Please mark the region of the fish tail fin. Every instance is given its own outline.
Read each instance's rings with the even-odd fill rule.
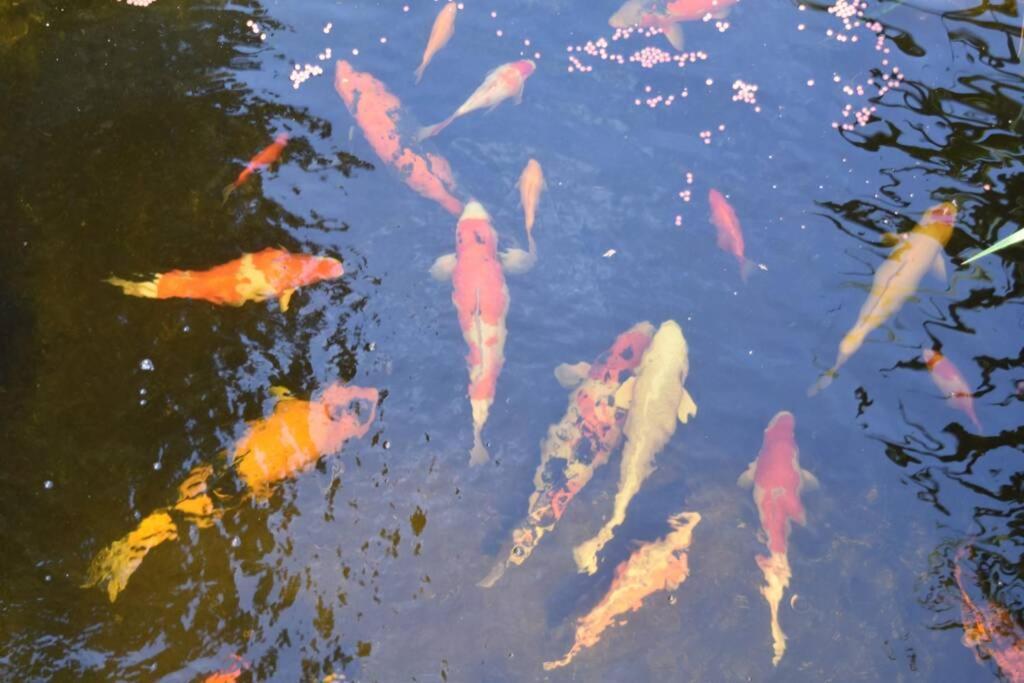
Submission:
[[[821,377],[808,389],[807,393],[808,397],[813,397],[826,388],[832,383],[837,373],[837,368],[832,368],[821,375]]]
[[[232,182],[223,188],[222,193],[222,206],[225,205],[230,197],[237,188],[239,184]]]
[[[750,275],[756,268],[757,264],[750,259],[744,258],[740,264],[740,276],[743,283],[746,284]]]
[[[158,298],[157,283],[157,279],[143,282],[136,282],[112,277],[105,280],[107,283],[121,288],[126,295],[147,298]]]
[[[554,669],[564,667],[571,663],[572,660],[578,651],[578,647],[575,644],[573,647],[565,656],[558,660],[549,661],[543,663],[543,669],[546,671],[550,671]]]
[[[424,61],[420,66],[416,68],[414,72],[415,78],[415,84],[418,85],[421,81],[425,71],[426,65]]]
[[[142,520],[135,530],[102,550],[92,561],[87,571],[86,580],[81,587],[86,589],[104,583],[110,602],[114,602],[121,591],[125,588],[130,577],[137,569],[148,552],[165,541],[178,539],[177,528],[166,510],[158,510]]]
[[[454,120],[454,116],[451,116],[446,119],[436,124],[423,127],[419,130],[415,139],[417,143],[436,135],[446,128]]]
[[[487,450],[479,436],[474,436],[474,444],[470,452],[470,465],[475,467],[484,464],[489,461],[490,457]]]
[[[984,431],[983,427],[976,413],[976,412],[972,405],[968,410],[968,415],[972,423],[975,427],[979,433]]]

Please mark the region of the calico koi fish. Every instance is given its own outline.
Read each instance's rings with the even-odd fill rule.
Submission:
[[[537,65],[531,60],[521,60],[502,65],[487,74],[483,82],[465,102],[451,115],[440,123],[422,128],[416,138],[420,141],[436,135],[458,118],[481,108],[493,109],[509,97],[515,97],[517,104],[521,102],[523,91],[526,81],[534,71]]]
[[[955,579],[962,596],[963,644],[967,647],[975,649],[980,664],[982,655],[992,658],[1003,675],[1012,683],[1024,683],[1024,631],[1009,610],[996,602],[987,600],[979,606],[970,596],[963,568],[967,547],[963,546],[957,551],[954,567]],[[968,571],[970,582],[976,587],[978,583],[976,573]]]
[[[524,211],[525,228],[529,246],[529,252],[535,256],[536,252],[536,246],[532,234],[534,224],[541,193],[545,188],[545,182],[541,165],[536,160],[531,158],[528,162],[521,175],[518,182],[522,207]]]
[[[628,404],[616,395],[639,363],[651,340],[655,330],[649,322],[641,322],[617,337],[611,348],[592,364],[561,365],[555,370],[556,377],[565,388],[576,387],[570,396],[568,410],[560,422],[551,426],[541,448],[541,461],[534,478],[535,491],[530,496],[527,517],[513,530],[511,540],[499,555],[499,561],[485,579],[478,583],[481,587],[492,587],[510,565],[523,565],[546,532],[552,531],[574,497],[588,484],[596,470],[606,464],[622,439],[622,428]]]
[[[420,65],[415,71],[416,83],[419,84],[426,68],[436,53],[440,51],[448,42],[454,34],[455,21],[457,14],[457,4],[449,1],[439,12],[432,27],[427,44]]]
[[[982,427],[975,411],[973,400],[973,393],[964,377],[955,364],[939,352],[925,347],[922,356],[933,380],[951,406],[966,413],[975,427],[981,432]]]
[[[614,28],[623,29],[635,26],[642,28],[656,28],[662,31],[672,46],[679,51],[684,49],[684,36],[680,26],[681,22],[702,20],[708,16],[719,20],[728,16],[731,7],[738,0],[627,0],[609,20],[609,25]]]
[[[774,653],[772,663],[777,666],[785,651],[786,639],[779,622],[778,609],[791,577],[791,572],[788,560],[788,539],[792,520],[806,526],[806,514],[800,496],[804,488],[817,488],[818,483],[814,475],[799,466],[799,453],[794,436],[795,418],[787,411],[781,411],[774,416],[765,430],[763,444],[758,456],[736,482],[742,487],[753,487],[753,496],[767,541],[770,556],[757,555],[756,560],[768,583],[759,590],[769,603]]]
[[[364,437],[375,419],[379,395],[377,389],[331,384],[313,401],[298,400],[285,392],[277,391],[278,400],[272,413],[261,420],[250,423],[249,428],[234,446],[230,464],[248,489],[246,495],[259,499],[269,496],[273,484],[309,469],[322,456],[338,452],[348,439]],[[137,528],[100,552],[91,563],[83,587],[105,586],[111,603],[115,600],[148,552],[160,544],[178,537],[177,517],[201,527],[209,526],[220,513],[213,505],[208,484],[214,469],[209,465],[201,465],[193,470],[179,488],[178,502],[171,507],[159,509],[144,518]]]
[[[404,131],[401,103],[381,82],[368,73],[356,71],[347,61],[339,60],[336,65],[335,88],[371,146],[384,163],[392,167],[409,187],[424,197],[434,201],[451,214],[460,216],[464,205],[452,194],[458,191],[448,162],[441,156],[416,150],[407,141]]]
[[[240,306],[246,302],[277,299],[282,311],[287,311],[292,296],[297,288],[326,280],[340,278],[344,273],[343,263],[333,258],[291,253],[282,249],[270,248],[256,253],[245,254],[240,258],[204,271],[175,270],[160,274],[148,281],[136,282],[113,277],[105,281],[120,288],[126,295],[157,299],[183,298],[204,300],[217,305]]]
[[[282,133],[276,137],[274,142],[254,156],[233,183],[226,186],[222,193],[222,202],[226,202],[232,193],[249,179],[255,172],[276,162],[289,142],[289,135]]]
[[[574,549],[574,558],[581,573],[594,574],[597,569],[597,554],[613,537],[615,528],[624,521],[627,507],[643,483],[654,470],[654,459],[675,433],[677,419],[684,424],[697,413],[697,406],[684,386],[689,370],[688,346],[679,325],[670,319],[660,326],[635,371],[635,377],[629,379],[621,394],[630,397],[630,409],[624,427],[626,441],[621,459],[619,487],[615,497],[613,514],[597,534]]]
[[[717,244],[719,248],[733,256],[739,264],[741,278],[745,283],[753,267],[754,263],[745,257],[745,244],[739,220],[734,210],[722,194],[712,188],[709,192],[709,201],[711,209],[711,221],[717,232]]]
[[[948,202],[930,207],[924,214],[919,224],[909,233],[900,236],[888,235],[886,241],[896,243],[896,247],[875,273],[871,291],[861,309],[856,322],[840,342],[837,358],[833,366],[809,389],[808,394],[812,396],[830,384],[840,368],[861,346],[867,336],[900,310],[902,306],[916,291],[925,273],[930,269],[945,282],[946,275],[943,249],[952,235],[957,212],[955,204]]]
[[[467,357],[470,379],[468,390],[472,410],[474,430],[474,445],[471,451],[470,465],[481,465],[489,459],[481,434],[495,396],[497,380],[504,362],[504,346],[507,334],[506,317],[510,300],[503,271],[517,274],[529,269],[532,264],[528,254],[519,250],[509,250],[499,255],[497,248],[498,236],[491,223],[490,216],[479,202],[473,200],[468,203],[456,226],[456,252],[439,257],[431,268],[431,275],[438,280],[451,279],[453,284],[452,300],[457,312],[463,336],[469,348]]]
[[[574,645],[562,659],[543,663],[544,670],[550,670],[568,665],[581,650],[596,645],[605,630],[615,625],[623,625],[627,622],[622,616],[639,610],[648,596],[660,591],[675,591],[689,576],[688,552],[694,529],[701,520],[701,514],[694,512],[683,512],[667,519],[672,531],[662,539],[642,545],[625,561],[616,568],[615,575],[608,593],[588,614],[578,619]]]

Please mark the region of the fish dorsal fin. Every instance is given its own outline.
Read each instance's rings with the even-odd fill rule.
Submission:
[[[943,252],[940,249],[939,252],[936,256],[931,266],[933,274],[944,283],[947,282],[947,275],[945,261]]]
[[[756,460],[751,462],[743,473],[737,478],[737,485],[743,488],[751,488],[754,483],[754,478],[756,471]]]
[[[281,295],[278,300],[280,308],[282,312],[287,312],[290,302],[291,298],[295,292],[294,288],[290,289],[286,289]]]
[[[806,491],[814,491],[820,488],[820,482],[814,474],[805,469],[801,468],[800,473],[802,489]]]
[[[442,281],[450,279],[456,265],[456,256],[453,252],[437,258],[429,270],[430,274],[435,280]]]
[[[682,424],[686,424],[689,420],[689,419],[697,414],[697,406],[691,396],[685,388],[682,389],[683,394],[678,409],[678,418]]]
[[[503,268],[507,273],[515,275],[522,274],[529,271],[536,263],[536,255],[522,249],[512,248],[501,253],[500,256]]]
[[[620,385],[614,396],[615,407],[628,410],[631,405],[634,393],[636,377],[632,376]]]
[[[590,364],[583,362],[572,365],[564,363],[559,365],[554,372],[556,379],[563,388],[571,390],[583,382],[590,370]]]

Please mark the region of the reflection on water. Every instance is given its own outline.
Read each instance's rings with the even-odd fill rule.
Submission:
[[[429,40],[441,4],[153,4],[144,8],[106,0],[66,6],[46,0],[0,0],[0,210],[7,240],[0,254],[0,414],[7,445],[0,470],[0,542],[4,546],[0,663],[5,680],[199,680],[218,671],[241,680],[968,680],[1019,677],[1024,608],[1021,539],[1024,372],[1019,247],[962,266],[962,259],[1018,229],[1023,98],[1019,5],[907,2],[770,5],[736,2],[728,16],[684,17],[674,3],[579,6],[558,1],[466,5]],[[637,320],[678,320],[690,352],[686,384],[701,410],[670,438],[589,575],[578,573],[572,551],[609,521],[620,467],[568,471],[596,454],[576,452],[548,486],[533,480],[554,446],[582,441],[546,430],[578,427],[589,413],[574,392],[569,413],[554,368],[596,355]],[[450,292],[427,281],[434,259],[451,251],[456,216],[472,197],[488,210],[500,253],[523,253],[533,270],[514,285],[501,375],[482,436],[492,461],[470,470],[464,454],[473,438],[463,335],[451,316]],[[751,559],[763,550],[757,503],[734,482],[760,448],[764,426],[782,409],[796,415],[802,463],[812,463],[822,490],[802,500],[811,523],[788,539],[793,581],[779,607],[787,651],[775,667],[761,572]],[[331,258],[345,273],[265,284],[262,268],[241,268],[246,306],[217,306],[198,296],[157,301],[126,296],[103,280],[236,264],[264,251]],[[301,447],[308,415],[267,438],[265,452],[307,454],[268,486],[231,457],[288,404],[313,406],[329,386],[380,388],[373,421],[363,411],[345,446]],[[615,568],[666,541],[666,519],[684,510],[699,514],[680,587],[643,585],[642,607],[559,670],[541,669],[567,652],[581,618],[630,585]],[[950,236],[934,242],[949,279],[921,278],[888,315],[874,319],[828,388],[811,399],[805,393],[888,270],[936,262],[906,257],[925,211],[946,201],[957,208]],[[534,63],[520,104],[468,115],[421,145],[413,121],[443,121],[499,64]],[[119,594],[84,588],[92,559],[136,529]],[[527,212],[526,245],[518,180],[529,158],[543,166],[543,200]],[[376,103],[334,81],[337,60],[388,88]],[[609,426],[625,421],[625,378],[602,377]],[[718,250],[715,231],[733,224],[707,197],[719,189],[743,238]],[[497,562],[519,564],[487,590],[476,585]],[[523,84],[509,82],[486,105],[513,97]],[[528,528],[529,563],[511,559]],[[747,253],[761,266],[739,280]]]

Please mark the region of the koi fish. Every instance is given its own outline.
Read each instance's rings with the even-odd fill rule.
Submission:
[[[510,250],[499,255],[497,248],[498,236],[491,223],[490,216],[479,202],[473,200],[468,203],[458,222],[456,230],[456,252],[439,257],[429,271],[436,280],[452,279],[453,284],[452,301],[456,309],[464,338],[469,348],[467,359],[470,378],[468,390],[472,410],[474,430],[474,445],[471,451],[470,465],[484,464],[490,457],[482,442],[481,433],[495,396],[497,380],[504,362],[504,346],[507,334],[506,317],[510,299],[504,276],[504,269],[513,274],[524,272],[532,265],[527,254],[521,250]]]
[[[806,513],[799,496],[804,488],[817,488],[818,483],[814,475],[799,466],[799,452],[794,437],[795,418],[789,411],[781,411],[774,416],[764,432],[763,444],[757,458],[739,478],[737,483],[742,487],[753,487],[753,496],[771,556],[756,555],[756,560],[768,583],[759,590],[769,603],[774,653],[772,663],[777,666],[785,651],[786,639],[779,622],[778,609],[792,573],[788,561],[788,539],[792,520],[806,526]]]
[[[232,656],[237,662],[230,668],[210,675],[203,679],[203,683],[234,683],[239,678],[245,670],[249,668],[249,664],[236,654]]]
[[[976,650],[976,657],[981,664],[981,655],[993,658],[1001,673],[1012,683],[1024,683],[1024,632],[1008,609],[996,602],[987,600],[981,607],[969,596],[963,570],[963,563],[966,547],[961,547],[957,552],[954,564],[954,575],[962,597],[963,645]],[[978,585],[977,577],[973,572],[969,572],[973,585]]]
[[[524,211],[525,228],[528,240],[530,253],[535,256],[536,246],[532,234],[537,209],[542,191],[545,189],[545,182],[541,165],[536,160],[531,158],[528,162],[521,175],[518,182],[522,207]]]
[[[670,319],[659,327],[635,372],[635,377],[629,379],[620,394],[630,399],[630,409],[624,427],[626,441],[621,459],[619,485],[615,498],[612,516],[597,534],[574,549],[574,557],[579,571],[592,575],[597,569],[597,554],[614,535],[614,529],[624,521],[627,507],[646,479],[654,470],[654,459],[675,433],[677,419],[684,424],[697,413],[697,406],[684,386],[689,370],[688,346],[679,325]]]
[[[287,134],[282,133],[277,136],[274,142],[265,148],[252,158],[233,183],[226,186],[222,193],[222,203],[225,203],[232,193],[249,179],[255,172],[276,162],[287,145],[289,138]]]
[[[959,369],[939,352],[928,348],[923,348],[923,359],[936,385],[947,399],[948,403],[953,407],[966,413],[976,428],[981,431],[982,427],[977,417],[973,402],[973,393]]]
[[[730,7],[738,0],[627,0],[609,20],[609,25],[614,28],[625,29],[634,26],[642,28],[656,28],[662,31],[672,46],[679,51],[683,50],[685,43],[682,29],[679,25],[680,22],[702,20],[706,15],[717,19],[722,19],[729,15]]]
[[[861,309],[855,324],[842,339],[835,364],[807,392],[811,397],[830,384],[843,364],[860,348],[868,334],[883,324],[898,311],[917,289],[925,273],[930,269],[945,282],[946,275],[943,249],[951,237],[957,212],[955,204],[948,202],[930,207],[924,214],[919,224],[907,235],[886,235],[886,241],[897,243],[892,252],[876,271],[871,291]]]
[[[744,253],[745,247],[744,240],[739,220],[734,210],[721,193],[714,189],[710,189],[708,198],[711,208],[711,221],[717,232],[717,244],[720,249],[734,256],[740,267],[741,280],[745,283],[754,266],[753,262],[746,258]]]
[[[420,141],[436,135],[458,118],[481,108],[493,109],[509,97],[515,97],[517,104],[521,102],[525,83],[537,66],[532,60],[520,60],[502,65],[488,73],[483,82],[465,102],[451,115],[440,123],[422,128],[416,139]]]
[[[409,187],[424,197],[434,201],[451,214],[460,216],[464,204],[451,194],[458,191],[448,162],[438,155],[414,150],[405,139],[401,103],[381,82],[368,73],[356,71],[347,61],[339,60],[336,65],[335,88],[371,146],[384,163],[392,167]]]
[[[217,305],[240,306],[249,301],[264,301],[276,298],[282,311],[287,311],[292,296],[297,288],[315,283],[340,277],[344,272],[342,263],[334,258],[291,253],[281,249],[269,248],[256,253],[245,254],[240,258],[204,271],[175,270],[160,274],[148,281],[138,282],[112,277],[105,281],[122,289],[126,295],[157,299],[183,298],[204,300]]]
[[[377,389],[331,384],[313,401],[300,400],[281,390],[274,391],[278,400],[271,415],[250,424],[248,430],[235,444],[230,464],[248,489],[244,497],[265,498],[270,494],[272,485],[308,469],[322,456],[338,452],[348,439],[364,437],[375,419],[379,395]],[[214,508],[210,493],[209,480],[213,473],[212,465],[202,465],[194,469],[179,488],[178,502],[173,506],[159,509],[144,518],[137,528],[100,552],[91,563],[82,587],[105,586],[110,602],[115,601],[148,552],[165,541],[178,539],[177,517],[201,527],[209,526],[221,511]]]
[[[432,27],[427,44],[420,65],[415,71],[416,83],[419,84],[426,68],[435,54],[445,46],[454,34],[455,21],[457,14],[457,4],[449,1],[439,12]]]
[[[565,388],[576,387],[570,396],[568,410],[560,422],[549,427],[547,437],[541,446],[541,461],[534,478],[535,491],[530,496],[527,517],[513,530],[511,540],[499,555],[499,561],[488,575],[477,585],[489,588],[495,584],[509,566],[523,564],[546,533],[552,531],[571,501],[593,477],[594,472],[605,464],[622,440],[622,429],[627,404],[616,396],[625,381],[633,372],[650,343],[654,328],[649,322],[641,322],[617,337],[611,348],[592,364],[561,365],[556,369],[555,376]]]
[[[648,596],[660,591],[675,591],[689,576],[688,553],[694,529],[701,520],[701,514],[694,512],[682,512],[667,519],[672,531],[662,539],[644,544],[616,568],[615,575],[608,593],[587,615],[578,619],[574,645],[562,659],[543,663],[543,668],[548,671],[568,665],[579,652],[596,644],[605,630],[615,625],[623,625],[627,622],[622,616],[639,610]]]

